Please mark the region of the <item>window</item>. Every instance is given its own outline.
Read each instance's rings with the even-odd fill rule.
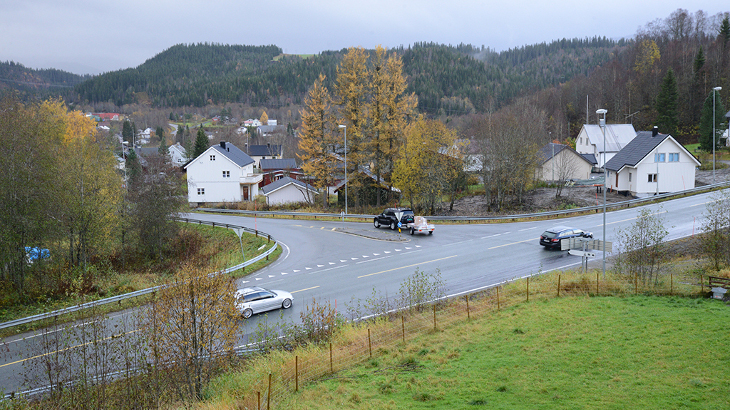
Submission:
[[[669,162],[679,162],[679,153],[670,153],[669,156]]]
[[[648,174],[648,182],[657,182],[657,180],[658,174]]]
[[[215,155],[210,155],[210,161],[215,161],[216,158]]]
[[[197,188],[197,194],[200,195],[204,195],[205,193],[205,192],[204,188]]]
[[[230,171],[222,171],[222,177],[225,178],[230,178]]]
[[[665,158],[666,154],[664,153],[658,153],[656,154],[655,155],[655,162],[665,162]]]
[[[631,182],[632,180],[632,174],[630,171],[628,174],[628,181]]]

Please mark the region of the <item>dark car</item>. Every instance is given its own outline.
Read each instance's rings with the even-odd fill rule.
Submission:
[[[550,248],[561,249],[561,240],[576,237],[592,238],[593,237],[592,233],[584,231],[580,229],[572,228],[564,226],[558,226],[546,230],[540,237],[540,245]]]
[[[373,221],[375,228],[379,228],[381,226],[387,226],[394,230],[398,228],[399,221],[404,229],[409,225],[414,223],[414,212],[409,208],[387,208],[379,215],[375,216]]]

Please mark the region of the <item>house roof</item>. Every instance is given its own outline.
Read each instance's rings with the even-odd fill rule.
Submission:
[[[282,145],[274,145],[269,144],[265,145],[249,145],[248,150],[249,155],[254,156],[268,156],[281,155],[282,149]]]
[[[269,170],[292,169],[297,168],[296,160],[292,158],[288,158],[286,159],[261,159],[259,165],[262,170]]]
[[[544,146],[538,151],[538,157],[542,162],[542,163],[546,162],[551,159],[555,155],[556,155],[561,151],[567,147],[566,145],[553,143],[549,143]]]
[[[261,189],[265,196],[275,191],[283,188],[288,185],[293,184],[301,188],[316,192],[317,190],[312,186],[303,182],[294,179],[290,177],[284,177],[265,186]]]
[[[257,127],[257,130],[261,133],[270,133],[278,131],[282,131],[282,133],[285,129],[285,127],[281,125],[261,125]]]
[[[593,164],[591,161],[568,146],[563,144],[549,143],[542,148],[538,152],[538,157],[543,164],[555,156],[557,156],[561,151],[566,150],[572,151],[577,157],[579,157],[589,163]]]
[[[227,142],[222,141],[218,144],[208,148],[202,155],[203,155],[212,149],[218,152],[233,162],[239,167],[243,167],[250,164],[255,162],[251,157],[244,152],[239,149],[232,144]],[[195,161],[190,161],[185,167],[186,169],[191,164]]]
[[[579,154],[583,157],[589,162],[593,165],[597,165],[597,161],[595,155],[593,154]]]
[[[606,169],[613,171],[619,171],[625,166],[635,167],[640,162],[665,140],[669,138],[674,139],[668,134],[657,133],[655,136],[653,131],[640,131],[633,140],[606,163]],[[686,152],[693,158],[695,157],[675,140],[678,147]]]
[[[632,124],[606,124],[605,129],[606,148],[604,151],[603,142],[603,131],[599,125],[587,124],[583,126],[590,143],[596,146],[598,152],[617,152],[621,150],[635,138],[637,134]]]

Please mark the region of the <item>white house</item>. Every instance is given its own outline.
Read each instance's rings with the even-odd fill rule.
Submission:
[[[597,167],[602,169],[604,162],[604,151],[605,153],[605,162],[609,161],[620,151],[636,137],[636,132],[632,124],[607,124],[605,127],[605,137],[606,145],[604,150],[604,136],[603,131],[599,125],[594,125],[586,124],[581,129],[576,139],[576,151],[581,154],[593,154],[597,162]]]
[[[317,191],[313,186],[286,176],[267,185],[262,188],[262,193],[266,196],[267,204],[272,205],[301,202],[313,203],[314,202]]]
[[[251,201],[259,194],[258,185],[262,180],[262,175],[254,173],[254,160],[243,151],[231,144],[223,141],[219,144],[209,147],[205,152],[186,165],[188,188],[188,202],[193,203],[206,203]]]
[[[542,148],[538,153],[538,157],[540,166],[537,170],[536,178],[545,181],[555,181],[582,180],[589,179],[593,165],[589,160],[568,146],[561,144],[549,143]]]
[[[606,164],[608,175],[606,187],[638,197],[645,197],[657,194],[681,191],[695,187],[695,169],[701,164],[697,159],[670,135],[659,133],[655,126],[653,131],[640,131],[635,138],[610,160]]]
[[[168,147],[168,154],[171,160],[172,164],[179,165],[185,164],[187,161],[187,154],[185,148],[180,145],[180,142],[175,144]]]

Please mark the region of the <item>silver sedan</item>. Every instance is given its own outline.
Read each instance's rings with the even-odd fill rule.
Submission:
[[[253,314],[282,308],[287,309],[291,307],[293,302],[293,297],[291,293],[281,290],[270,290],[259,287],[249,287],[240,289],[236,293],[236,298],[237,308],[245,319],[250,318]]]

